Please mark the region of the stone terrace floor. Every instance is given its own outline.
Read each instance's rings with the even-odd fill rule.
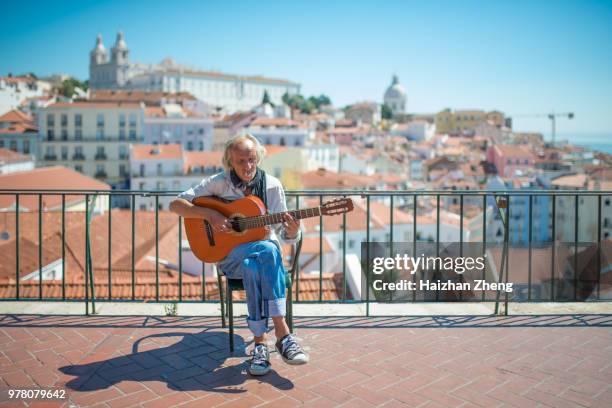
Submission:
[[[265,377],[255,378],[245,373],[245,348],[251,347],[249,335],[242,319],[236,333],[237,352],[229,354],[227,330],[220,328],[220,318],[150,317],[20,316],[0,314],[0,387],[3,391],[0,405],[10,406],[183,407],[289,407],[302,405],[320,408],[336,406],[357,407],[383,406],[432,407],[492,407],[499,406],[612,407],[612,315],[478,316],[393,317],[328,317],[296,318],[296,333],[311,354],[311,363],[305,366],[294,367],[284,364],[276,353],[272,354],[273,371]],[[6,402],[8,388],[47,389],[65,389],[68,400],[43,403],[31,400]]]

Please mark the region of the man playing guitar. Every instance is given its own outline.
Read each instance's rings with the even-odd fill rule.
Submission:
[[[266,339],[269,316],[273,320],[276,338],[276,348],[285,363],[295,365],[308,363],[309,356],[303,351],[290,331],[285,320],[286,298],[285,270],[278,237],[285,242],[294,243],[300,235],[300,221],[287,212],[284,191],[281,182],[258,167],[265,154],[265,149],[254,136],[247,134],[232,138],[226,144],[223,159],[225,171],[205,179],[198,185],[180,194],[170,205],[170,210],[183,217],[202,219],[209,222],[215,231],[226,232],[232,231],[232,224],[224,215],[215,210],[191,204],[195,198],[203,196],[215,196],[229,200],[235,200],[253,194],[263,201],[269,213],[284,213],[282,223],[269,227],[267,239],[239,244],[223,259],[216,265],[231,279],[242,279],[245,288],[248,311],[247,323],[254,336],[254,346],[248,368],[250,375],[264,375],[270,371],[271,364]]]

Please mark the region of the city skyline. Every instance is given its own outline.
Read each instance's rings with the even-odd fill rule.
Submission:
[[[107,49],[111,48],[118,30],[124,31],[132,62],[157,63],[167,56],[184,65],[242,75],[264,75],[300,82],[305,95],[328,94],[337,107],[367,99],[379,102],[394,73],[398,75],[408,94],[407,112],[432,113],[445,108],[499,110],[513,117],[515,130],[550,133],[550,120],[531,115],[571,111],[577,114],[573,120],[559,119],[556,127],[560,138],[569,133],[612,135],[612,81],[609,77],[612,59],[611,30],[612,2],[492,2],[433,2],[426,4],[407,2],[337,2],[331,5],[321,2],[301,2],[288,4],[273,2],[235,2],[231,5],[185,2],[174,8],[160,2],[122,4],[114,1],[71,2],[6,4],[5,9],[12,17],[27,15],[31,24],[26,25],[18,18],[9,18],[0,30],[0,44],[4,57],[0,61],[0,75],[32,72],[41,76],[63,72],[83,80],[88,78],[89,51],[93,48],[97,33],[102,34]]]

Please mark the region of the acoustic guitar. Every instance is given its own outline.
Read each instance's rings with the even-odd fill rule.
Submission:
[[[267,234],[266,226],[277,224],[283,221],[282,217],[284,213],[267,214],[266,208],[262,201],[257,196],[251,195],[234,201],[229,201],[215,197],[198,197],[193,200],[192,204],[218,211],[228,218],[232,225],[232,231],[224,232],[215,230],[209,222],[203,219],[189,218],[184,219],[186,234],[192,251],[196,257],[205,262],[212,263],[221,261],[230,253],[233,248],[243,243],[264,240]],[[354,207],[351,198],[340,198],[328,202],[318,207],[288,211],[295,219],[301,219],[326,215],[334,215],[352,211]]]

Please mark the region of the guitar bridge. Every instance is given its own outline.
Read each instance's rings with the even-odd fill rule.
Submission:
[[[210,246],[215,246],[215,243],[213,229],[210,223],[206,220],[204,220],[204,230],[205,228],[207,238]]]

